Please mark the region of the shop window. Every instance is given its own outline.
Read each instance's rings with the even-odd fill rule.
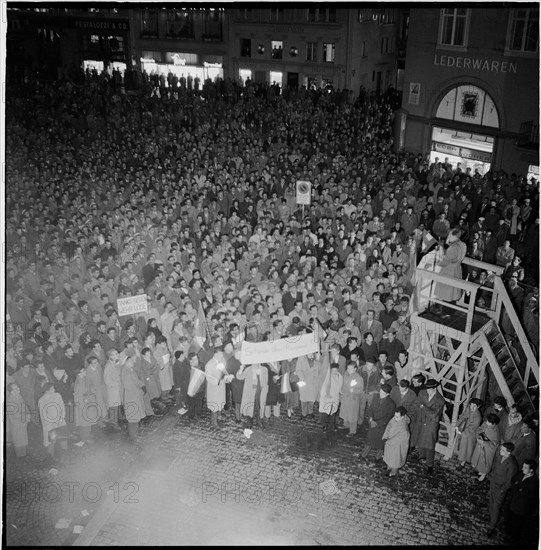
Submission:
[[[471,85],[462,85],[448,91],[439,104],[436,113],[436,118],[451,120],[469,124],[473,124],[498,128],[499,126],[499,118],[497,109],[493,100],[485,91],[478,87]]]
[[[204,41],[207,40],[222,41],[222,21],[223,9],[214,9],[213,8],[205,10],[205,31],[202,37]]]
[[[327,62],[334,63],[335,59],[335,44],[333,43],[324,43],[323,46],[323,57],[325,62]]]
[[[282,59],[283,49],[283,42],[281,41],[272,41],[272,51],[271,55],[273,59]]]
[[[156,10],[143,10],[141,14],[141,33],[142,37],[149,38],[158,38],[158,16]]]
[[[445,8],[441,10],[440,25],[439,44],[443,46],[462,47],[467,47],[467,37],[469,25],[470,14],[470,10],[466,8]]]
[[[306,61],[317,62],[317,43],[315,42],[307,42],[306,46]]]
[[[251,57],[251,39],[247,38],[248,39],[240,39],[240,56],[243,57]]]
[[[539,8],[516,8],[511,10],[507,42],[507,50],[514,52],[529,52],[534,53],[538,51],[539,39]]]

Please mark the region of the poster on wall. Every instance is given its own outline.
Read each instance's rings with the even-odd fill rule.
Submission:
[[[408,102],[413,105],[417,105],[419,104],[420,96],[420,89],[421,85],[420,83],[416,83],[410,82],[409,89],[409,97]]]

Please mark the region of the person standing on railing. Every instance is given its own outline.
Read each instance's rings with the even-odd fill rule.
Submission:
[[[457,279],[462,279],[462,262],[466,254],[467,247],[465,243],[460,240],[461,231],[455,228],[451,230],[446,240],[447,248],[442,259],[437,263],[441,268],[440,275]],[[443,283],[437,282],[435,286],[434,293],[438,299],[450,302],[455,302],[460,299],[462,292],[461,288]],[[442,308],[439,304],[435,307],[435,313],[442,313]]]

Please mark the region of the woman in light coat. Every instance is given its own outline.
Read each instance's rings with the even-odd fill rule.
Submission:
[[[498,425],[500,421],[499,417],[491,412],[486,420],[476,431],[476,446],[473,453],[471,461],[472,466],[480,475],[478,479],[479,482],[483,482],[491,469],[494,458],[501,441],[501,437]]]
[[[393,417],[386,426],[382,439],[384,442],[384,452],[383,459],[390,470],[389,477],[393,477],[397,475],[398,469],[404,466],[408,452],[410,435],[409,426],[410,420],[404,407],[398,407],[395,412]]]
[[[27,407],[24,400],[21,395],[19,386],[13,382],[8,385],[8,391],[6,399],[6,416],[7,434],[8,440],[13,444],[17,458],[26,456],[28,441],[27,427],[29,420],[27,413]]]
[[[364,382],[362,377],[357,371],[357,366],[355,362],[351,361],[347,364],[347,369],[343,377],[343,382],[340,394],[341,405],[340,410],[340,416],[344,421],[344,426],[349,429],[348,438],[356,434],[358,421],[360,417],[360,411],[364,411],[366,407],[366,396],[364,392]]]
[[[143,398],[143,383],[139,378],[133,368],[136,359],[132,356],[125,357],[121,372],[121,380],[123,388],[123,405],[126,418],[128,422],[128,434],[131,439],[136,439],[138,432],[139,421],[146,417],[145,408],[145,404]]]
[[[232,379],[231,375],[227,375],[226,366],[227,361],[222,351],[218,350],[213,356],[205,365],[205,371],[207,384],[206,389],[207,408],[211,411],[211,426],[215,428],[219,428],[218,421],[218,417],[226,404],[226,382]],[[226,379],[226,376],[231,377]]]
[[[87,377],[86,367],[83,367],[77,375],[74,386],[75,420],[76,427],[79,428],[79,434],[82,441],[85,442],[90,438],[91,432],[91,427],[97,423],[100,417],[99,407]]]
[[[480,399],[472,398],[469,403],[469,405],[458,420],[456,429],[457,435],[460,439],[458,446],[458,459],[460,463],[456,470],[462,470],[467,462],[471,460],[476,443],[477,431],[482,422],[482,416],[479,409],[482,403]]]
[[[171,362],[171,356],[167,346],[167,342],[165,338],[159,338],[154,351],[154,356],[160,368],[159,373],[159,382],[163,398],[169,399],[169,395],[173,385],[173,380]]]
[[[46,383],[43,389],[44,393],[38,402],[38,408],[42,425],[43,435],[43,443],[50,455],[54,454],[56,431],[57,430],[66,426],[65,417],[65,406],[61,395],[55,391],[54,383]],[[64,439],[62,446],[67,449],[67,443]]]

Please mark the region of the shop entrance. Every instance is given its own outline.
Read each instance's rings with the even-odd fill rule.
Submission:
[[[430,163],[435,162],[437,157],[441,163],[447,160],[455,170],[459,164],[464,173],[469,167],[473,176],[477,170],[482,175],[489,171],[491,166],[494,148],[494,138],[491,136],[471,133],[438,127],[433,127],[432,132],[432,136],[430,158]]]

